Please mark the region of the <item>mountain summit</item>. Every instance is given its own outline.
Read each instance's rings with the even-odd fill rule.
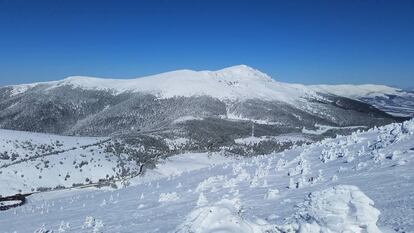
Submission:
[[[62,80],[35,84],[10,86],[14,94],[18,94],[39,86],[46,87],[46,91],[66,86],[88,90],[103,90],[112,92],[114,94],[119,94],[127,92],[138,92],[156,95],[159,98],[202,96],[210,96],[222,100],[231,100],[256,99],[274,100],[292,103],[308,95],[317,96],[314,91],[302,85],[284,83],[276,82],[268,75],[255,69],[245,65],[238,65],[215,71],[203,71],[181,70],[169,72],[133,79],[107,79],[91,77],[77,76],[69,77]]]
[[[248,79],[266,81],[273,81],[271,77],[268,75],[258,70],[246,65],[235,65],[237,66],[233,66],[216,71],[212,71],[209,73],[212,73],[218,76],[237,79],[245,78]]]

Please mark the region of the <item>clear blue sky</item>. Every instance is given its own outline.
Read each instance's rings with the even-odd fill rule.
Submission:
[[[129,78],[178,69],[212,70],[238,64],[246,64],[263,71],[280,81],[314,84],[319,83],[377,83],[405,87],[414,87],[414,1],[395,0],[333,1],[240,1],[211,0],[199,1],[110,1],[64,0],[42,1],[0,0],[0,85],[23,83],[60,79],[72,75],[85,75],[102,77]]]

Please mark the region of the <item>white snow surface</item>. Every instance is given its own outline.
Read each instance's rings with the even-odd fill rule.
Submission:
[[[356,187],[347,185],[339,185],[321,191],[317,191],[310,194],[308,200],[304,203],[302,209],[298,212],[301,216],[300,225],[300,232],[306,233],[323,232],[352,232],[379,233],[381,232],[376,225],[380,211],[374,208],[374,202]]]
[[[182,116],[184,117],[179,117],[179,118],[173,121],[173,123],[177,124],[178,123],[182,123],[187,121],[198,120],[202,120],[204,119],[200,117],[188,116]]]
[[[258,224],[245,219],[241,215],[241,209],[240,200],[236,198],[230,200],[226,199],[221,200],[211,205],[202,206],[194,209],[185,219],[184,223],[177,227],[177,233],[211,233],[215,232],[238,233],[261,233],[266,229],[266,225],[262,226]]]
[[[97,146],[108,138],[101,137],[78,137],[62,136],[50,134],[26,132],[0,129],[0,172],[0,195],[5,196],[12,195],[20,192],[27,193],[35,191],[39,188],[71,187],[74,184],[85,183],[85,178],[94,183],[103,178],[108,174],[109,176],[116,175],[117,158],[106,157],[104,153],[104,148]],[[8,157],[3,157],[6,151]]]
[[[208,156],[203,157],[202,162],[197,166],[197,155],[193,154],[191,159],[185,159],[187,155],[179,155],[160,165],[156,170],[137,180],[129,187],[111,190],[84,189],[80,190],[68,190],[34,194],[28,197],[28,202],[20,207],[1,212],[0,222],[1,232],[9,233],[14,232],[145,232],[237,232],[268,233],[293,232],[322,233],[345,232],[355,233],[400,232],[414,232],[414,134],[414,119],[400,124],[395,124],[325,140],[314,144],[297,147],[287,151],[250,158],[219,159],[213,158],[213,162],[208,162]]]
[[[381,97],[387,98],[387,95],[395,95],[414,98],[414,94],[401,89],[383,85],[368,84],[358,85],[347,84],[333,85],[305,85],[279,82],[273,79],[268,75],[251,67],[244,65],[238,65],[215,71],[207,71],[179,70],[148,76],[131,79],[113,79],[83,76],[71,76],[62,80],[7,86],[12,88],[11,95],[17,95],[25,92],[30,89],[39,85],[45,86],[49,90],[63,86],[69,86],[73,88],[80,88],[88,90],[106,90],[116,94],[127,92],[135,92],[146,93],[155,95],[159,98],[168,98],[180,96],[186,97],[207,95],[222,100],[240,100],[253,99],[274,100],[294,104],[306,97],[323,98],[319,93],[336,95],[355,99]]]
[[[137,169],[136,163],[129,160],[127,155],[109,156],[105,152],[105,141],[109,138],[101,137],[81,137],[63,136],[50,134],[26,132],[0,129],[0,196],[7,196],[19,193],[30,193],[35,191],[39,188],[66,188],[81,184],[95,183],[102,179],[110,177],[116,177],[123,171],[119,165],[121,161],[126,168],[133,167]],[[128,180],[132,183],[139,183],[162,177],[178,175],[192,170],[199,169],[226,162],[230,160],[217,153],[187,153],[169,157],[159,162],[156,168],[147,172],[148,176]],[[165,139],[168,144],[172,149],[178,149],[189,140],[185,138],[178,138],[174,140]]]
[[[316,124],[314,126],[318,129],[314,130],[310,130],[305,128],[305,126],[302,130],[302,133],[307,134],[311,134],[320,135],[327,132],[328,131],[332,129],[363,129],[367,127],[365,126],[356,126],[340,127],[336,127],[325,125]]]
[[[278,142],[282,144],[292,142],[294,143],[299,142],[311,142],[310,140],[298,134],[286,134],[288,135],[276,136],[262,136],[258,137],[252,136],[244,138],[239,138],[235,139],[235,143],[238,144],[246,145],[251,146],[259,144],[263,142],[269,141]]]
[[[367,84],[360,85],[344,84],[338,85],[313,85],[307,86],[317,92],[333,94],[336,95],[350,98],[355,99],[366,97],[384,97],[387,95],[398,95],[404,93],[401,89],[383,85]]]
[[[153,94],[161,98],[168,98],[178,96],[182,96],[186,97],[208,95],[223,100],[248,99],[257,98],[269,100],[276,100],[286,102],[293,102],[309,95],[318,96],[314,91],[300,84],[291,84],[278,82],[274,80],[266,74],[245,65],[238,65],[215,71],[203,71],[181,70],[163,73],[155,75],[133,79],[109,79],[81,76],[74,76],[58,81],[42,83],[44,85],[49,85],[49,90],[61,86],[70,86],[93,90],[107,90],[111,91],[115,94],[126,92],[140,92]],[[21,93],[23,89],[26,85],[16,85],[12,86],[16,93]]]
[[[33,83],[31,84],[25,84],[17,85],[13,86],[12,92],[11,95],[14,96],[25,92],[29,89],[34,87],[35,86],[39,84],[40,83]]]

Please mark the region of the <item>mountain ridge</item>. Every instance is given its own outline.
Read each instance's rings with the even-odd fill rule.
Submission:
[[[403,94],[404,90],[402,89],[385,85],[371,84],[334,84],[332,85],[320,84],[318,85],[309,85],[309,87],[316,91],[333,94],[350,98],[373,97],[389,95]]]
[[[73,77],[59,81],[21,86],[0,88],[0,128],[5,129],[75,136],[118,137],[135,145],[156,148],[150,155],[141,154],[138,156],[149,156],[168,155],[176,152],[169,148],[165,140],[185,142],[179,149],[185,151],[217,151],[222,150],[237,154],[260,154],[282,150],[296,144],[316,141],[339,134],[348,134],[360,128],[367,128],[401,121],[407,118],[392,116],[370,105],[363,102],[327,93],[320,93],[300,84],[288,84],[275,81],[265,74],[250,67],[241,65],[223,69],[218,71],[177,71],[131,80],[114,80]],[[253,135],[259,138],[259,145],[251,145],[243,140]],[[292,140],[281,139],[293,134]]]
[[[291,102],[307,95],[318,96],[313,90],[307,88],[303,85],[278,82],[274,80],[267,74],[245,65],[238,65],[214,71],[203,71],[181,70],[173,71],[132,79],[106,79],[94,77],[82,76],[71,76],[61,80],[55,81],[37,83],[6,86],[6,88],[11,88],[13,95],[21,94],[37,86],[47,86],[46,90],[49,90],[64,86],[70,86],[73,88],[80,88],[88,90],[104,90],[119,94],[127,92],[142,92],[155,95],[159,98],[169,98],[178,96],[182,96],[186,97],[208,95],[223,100],[228,99],[232,100],[257,98],[271,100],[277,100],[285,102]]]
[[[61,80],[12,85],[7,85],[0,88],[10,88],[13,95],[21,94],[37,86],[48,86],[47,90],[53,89],[63,86],[68,86],[90,90],[104,90],[119,94],[126,92],[144,92],[157,95],[158,98],[168,98],[178,96],[186,96],[184,97],[207,95],[221,99],[236,99],[263,98],[269,100],[279,100],[290,103],[292,99],[297,99],[307,95],[318,96],[318,93],[331,94],[353,99],[384,97],[391,95],[414,97],[414,93],[411,93],[399,88],[384,85],[370,84],[338,84],[328,85],[324,84],[310,85],[306,85],[295,83],[280,82],[274,79],[265,73],[246,65],[237,65],[213,71],[207,70],[196,71],[187,69],[183,69],[129,79],[122,79],[102,78],[90,76],[70,76]],[[249,90],[256,93],[255,95],[248,94]],[[186,87],[180,89],[179,84]]]

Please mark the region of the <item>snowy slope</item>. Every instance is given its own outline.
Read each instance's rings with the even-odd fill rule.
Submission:
[[[256,157],[217,162],[203,162],[207,167],[199,166],[194,170],[183,170],[182,167],[191,167],[188,160],[174,159],[158,166],[156,175],[148,173],[146,177],[130,180],[134,185],[123,189],[107,191],[95,190],[81,190],[61,191],[31,195],[27,205],[1,213],[0,224],[2,232],[64,232],[258,232],[365,232],[369,233],[388,232],[414,232],[414,172],[412,168],[414,164],[414,119],[403,124],[393,124],[344,137],[340,136],[336,138],[278,153]],[[187,166],[179,166],[181,160]]]
[[[4,196],[13,195],[17,193],[28,193],[53,189],[59,189],[100,182],[100,180],[117,179],[121,178],[125,169],[129,168],[128,175],[139,168],[134,161],[128,160],[128,155],[122,154],[118,156],[114,156],[106,151],[107,146],[110,142],[110,138],[78,137],[72,137],[47,134],[24,132],[8,130],[0,130],[0,196]]]
[[[80,88],[88,90],[109,90],[116,94],[127,92],[140,92],[154,94],[161,98],[169,98],[177,96],[182,96],[186,97],[208,95],[222,100],[249,99],[256,98],[268,100],[278,100],[288,102],[301,97],[312,96],[317,96],[316,92],[332,94],[349,98],[357,99],[364,98],[385,97],[388,95],[397,95],[414,96],[414,94],[405,92],[401,89],[382,85],[369,84],[359,85],[344,84],[342,85],[306,85],[277,82],[265,73],[245,65],[238,65],[215,71],[204,71],[182,70],[173,71],[134,79],[110,79],[82,76],[72,76],[59,81],[43,82],[10,86],[14,95],[20,94],[36,86],[46,86],[50,89],[65,86],[71,86],[74,88]]]
[[[383,97],[387,95],[393,95],[404,94],[402,90],[398,88],[391,87],[383,85],[378,85],[370,84],[358,85],[345,84],[341,85],[314,85],[308,86],[312,89],[318,92],[334,94],[335,95],[342,96],[350,98],[357,99],[365,97]]]
[[[279,131],[297,134],[296,127],[313,129],[316,124],[339,127],[346,126],[377,126],[405,120],[385,113],[373,107],[355,100],[330,94],[318,92],[304,85],[277,82],[265,74],[248,66],[240,65],[216,71],[193,71],[187,70],[175,71],[152,76],[126,80],[116,79],[103,79],[87,77],[72,77],[59,81],[4,87],[0,88],[0,128],[67,135],[108,136],[131,133],[138,131],[162,131],[175,128],[170,132],[188,131],[184,134],[199,134],[200,127],[206,127],[211,132],[219,123],[223,129],[220,136],[242,137],[245,131],[242,124],[235,125],[236,120],[240,123],[251,121],[263,125],[262,136],[278,136],[273,133]],[[414,109],[414,101],[412,107],[405,105],[408,109]],[[169,135],[173,137],[185,137],[182,135]],[[196,127],[192,124],[197,118]],[[213,137],[206,140],[218,140]]]
[[[369,84],[361,85],[307,85],[284,83],[276,81],[266,74],[246,65],[238,65],[215,71],[202,71],[180,70],[134,79],[109,79],[81,76],[73,76],[62,80],[56,81],[9,86],[5,87],[10,89],[10,96],[15,97],[32,90],[50,91],[59,88],[70,87],[70,88],[93,91],[106,91],[116,95],[128,93],[137,93],[154,95],[161,100],[176,97],[192,97],[209,96],[224,101],[242,101],[252,99],[258,99],[266,101],[279,101],[297,106],[299,102],[308,102],[303,99],[319,99],[323,98],[321,94],[325,94],[340,96],[362,101],[375,106],[380,109],[395,115],[410,116],[414,115],[414,93],[389,86]]]
[[[137,158],[136,151],[154,149],[137,144],[134,148],[130,145],[120,144],[118,140],[102,137],[75,137],[7,130],[0,129],[0,196],[7,196],[19,193],[28,193],[61,189],[98,184],[102,186],[116,183],[122,186],[126,179],[137,175],[141,168],[141,161],[145,170],[150,165],[141,158]],[[169,164],[160,163],[162,170],[156,169],[147,171],[153,178],[162,176],[171,175],[184,171],[196,169],[209,166],[212,161],[216,163],[228,160],[216,154],[212,154],[213,161],[205,157],[201,158],[199,153],[187,153],[181,156],[174,156],[167,160]],[[188,141],[184,138],[173,140],[166,140],[169,146],[179,151],[182,144]],[[117,142],[123,148],[136,149],[130,153],[124,153],[117,150],[117,154],[109,151]],[[139,155],[146,157],[143,153]]]
[[[414,92],[392,87],[381,85],[366,84],[364,85],[315,85],[307,86],[311,89],[319,93],[332,94],[349,98],[361,101],[372,105],[390,114],[397,116],[414,117]]]
[[[104,79],[91,77],[77,76],[69,77],[64,80],[34,84],[11,86],[14,94],[21,93],[37,85],[46,85],[50,89],[65,86],[77,87],[89,90],[109,90],[117,94],[125,92],[139,92],[153,94],[161,98],[169,98],[177,96],[182,96],[186,97],[208,95],[223,100],[247,99],[258,98],[268,100],[275,100],[289,102],[310,95],[317,96],[315,92],[302,85],[276,82],[267,75],[250,67],[243,65],[239,65],[216,71],[203,71],[181,70],[169,72],[151,76],[134,79]]]

